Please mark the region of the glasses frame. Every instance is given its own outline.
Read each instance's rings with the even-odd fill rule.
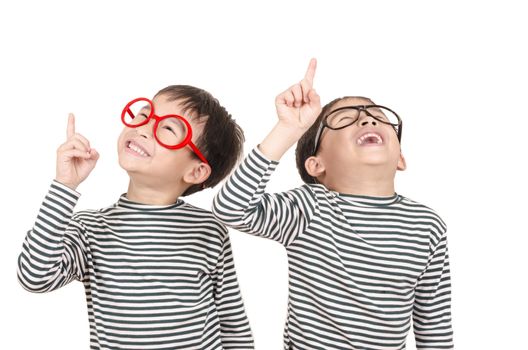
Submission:
[[[362,110],[367,116],[369,116],[384,124],[393,126],[394,128],[398,128],[396,132],[397,134],[398,140],[401,144],[402,126],[402,120],[396,112],[389,108],[381,105],[371,104],[373,105],[347,106],[341,107],[334,110],[325,116],[323,118],[321,122],[315,137],[314,142],[314,147],[312,155],[316,154],[321,141],[322,133],[325,127],[334,130],[340,130],[350,126],[357,122],[360,118]],[[357,118],[348,124],[338,127],[332,127],[328,124],[327,119],[332,115],[337,112],[346,109],[351,109],[358,110],[358,114]],[[372,114],[367,111],[367,108],[371,108],[376,107],[385,109],[389,111],[395,115],[398,121],[397,125],[383,120],[379,117]]]
[[[192,141],[192,128],[189,122],[183,116],[172,114],[161,116],[156,115],[154,109],[154,104],[150,99],[142,97],[134,99],[126,104],[121,114],[121,120],[126,127],[135,128],[148,124],[152,118],[156,121],[153,127],[153,133],[154,137],[159,144],[165,148],[173,150],[180,149],[188,145],[203,163],[209,164],[207,160]],[[175,118],[183,122],[187,128],[187,132],[184,140],[176,145],[169,145],[162,142],[157,136],[157,129],[160,122],[168,118]],[[140,101],[147,102],[150,106],[150,114],[145,120],[145,121],[139,124],[130,124],[125,121],[125,116],[128,114],[132,119],[134,117],[130,109],[131,105]]]

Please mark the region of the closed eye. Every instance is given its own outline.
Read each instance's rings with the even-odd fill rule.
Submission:
[[[138,118],[147,119],[148,117],[148,115],[143,112],[139,112],[141,113],[137,114],[136,118]]]
[[[177,135],[177,134],[173,127],[166,125],[162,127],[164,128],[163,129],[169,130],[171,132],[175,135]]]
[[[344,116],[339,118],[338,123],[339,123],[343,121],[355,119],[352,117],[348,116]]]
[[[334,127],[341,127],[347,125],[352,124],[358,119],[354,116],[346,115],[341,115],[343,116],[339,116],[332,121],[330,121],[330,125]]]

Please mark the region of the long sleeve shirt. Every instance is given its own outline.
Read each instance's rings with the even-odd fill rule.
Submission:
[[[73,212],[80,194],[54,180],[42,204],[33,228],[28,232],[18,262],[18,279],[24,288],[33,292],[48,292],[59,288],[74,280],[84,283],[88,308],[91,349],[254,349],[253,339],[239,289],[227,229],[208,212],[179,200],[174,204],[162,206],[146,205],[133,202],[122,195],[114,205],[98,210]]]
[[[228,180],[215,198],[212,212],[227,225],[245,232],[280,242],[287,250],[289,269],[289,296],[287,317],[284,334],[284,349],[405,349],[406,337],[413,321],[417,349],[449,349],[453,348],[450,304],[450,275],[445,224],[434,211],[423,205],[397,194],[389,197],[375,197],[348,195],[328,190],[321,184],[307,185],[283,193],[269,194],[265,192],[266,185],[278,163],[267,159],[259,150],[255,148]]]

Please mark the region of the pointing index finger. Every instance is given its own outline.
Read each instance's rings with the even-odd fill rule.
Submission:
[[[317,65],[317,60],[314,58],[313,57],[310,61],[309,65],[305,74],[304,80],[308,83],[310,87],[312,87],[316,69]]]
[[[75,118],[73,114],[74,113],[70,113],[68,117],[67,134],[67,138],[69,139],[74,136],[75,132]]]

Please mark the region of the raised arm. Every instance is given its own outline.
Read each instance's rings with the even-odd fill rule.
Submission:
[[[68,119],[66,142],[59,147],[57,153],[57,174],[42,204],[33,228],[27,233],[18,262],[18,275],[19,281],[24,288],[33,292],[45,292],[57,289],[75,279],[82,280],[85,276],[87,268],[87,245],[83,224],[73,218],[73,210],[80,195],[75,190],[80,183],[87,177],[94,167],[99,156],[95,149],[90,148],[88,140],[79,134],[75,133],[75,121],[72,114]]]
[[[295,190],[273,195],[265,194],[265,187],[283,154],[295,143],[314,122],[321,110],[319,97],[313,88],[313,81],[317,62],[313,58],[302,81],[292,86],[277,97],[275,102],[278,116],[278,122],[257,149],[253,150],[225,184],[215,198],[213,204],[213,213],[224,223],[241,231],[261,236],[275,240],[285,245],[289,244],[304,230],[312,215],[315,203],[314,196],[310,189],[306,186]]]
[[[87,244],[82,224],[72,219],[74,207],[79,197],[77,193],[61,183],[53,181],[39,211],[36,221],[32,229],[28,231],[18,261],[18,278],[21,285],[27,290],[33,292],[48,292],[60,288],[75,279],[80,280],[84,279],[87,268],[87,255],[86,250]]]

